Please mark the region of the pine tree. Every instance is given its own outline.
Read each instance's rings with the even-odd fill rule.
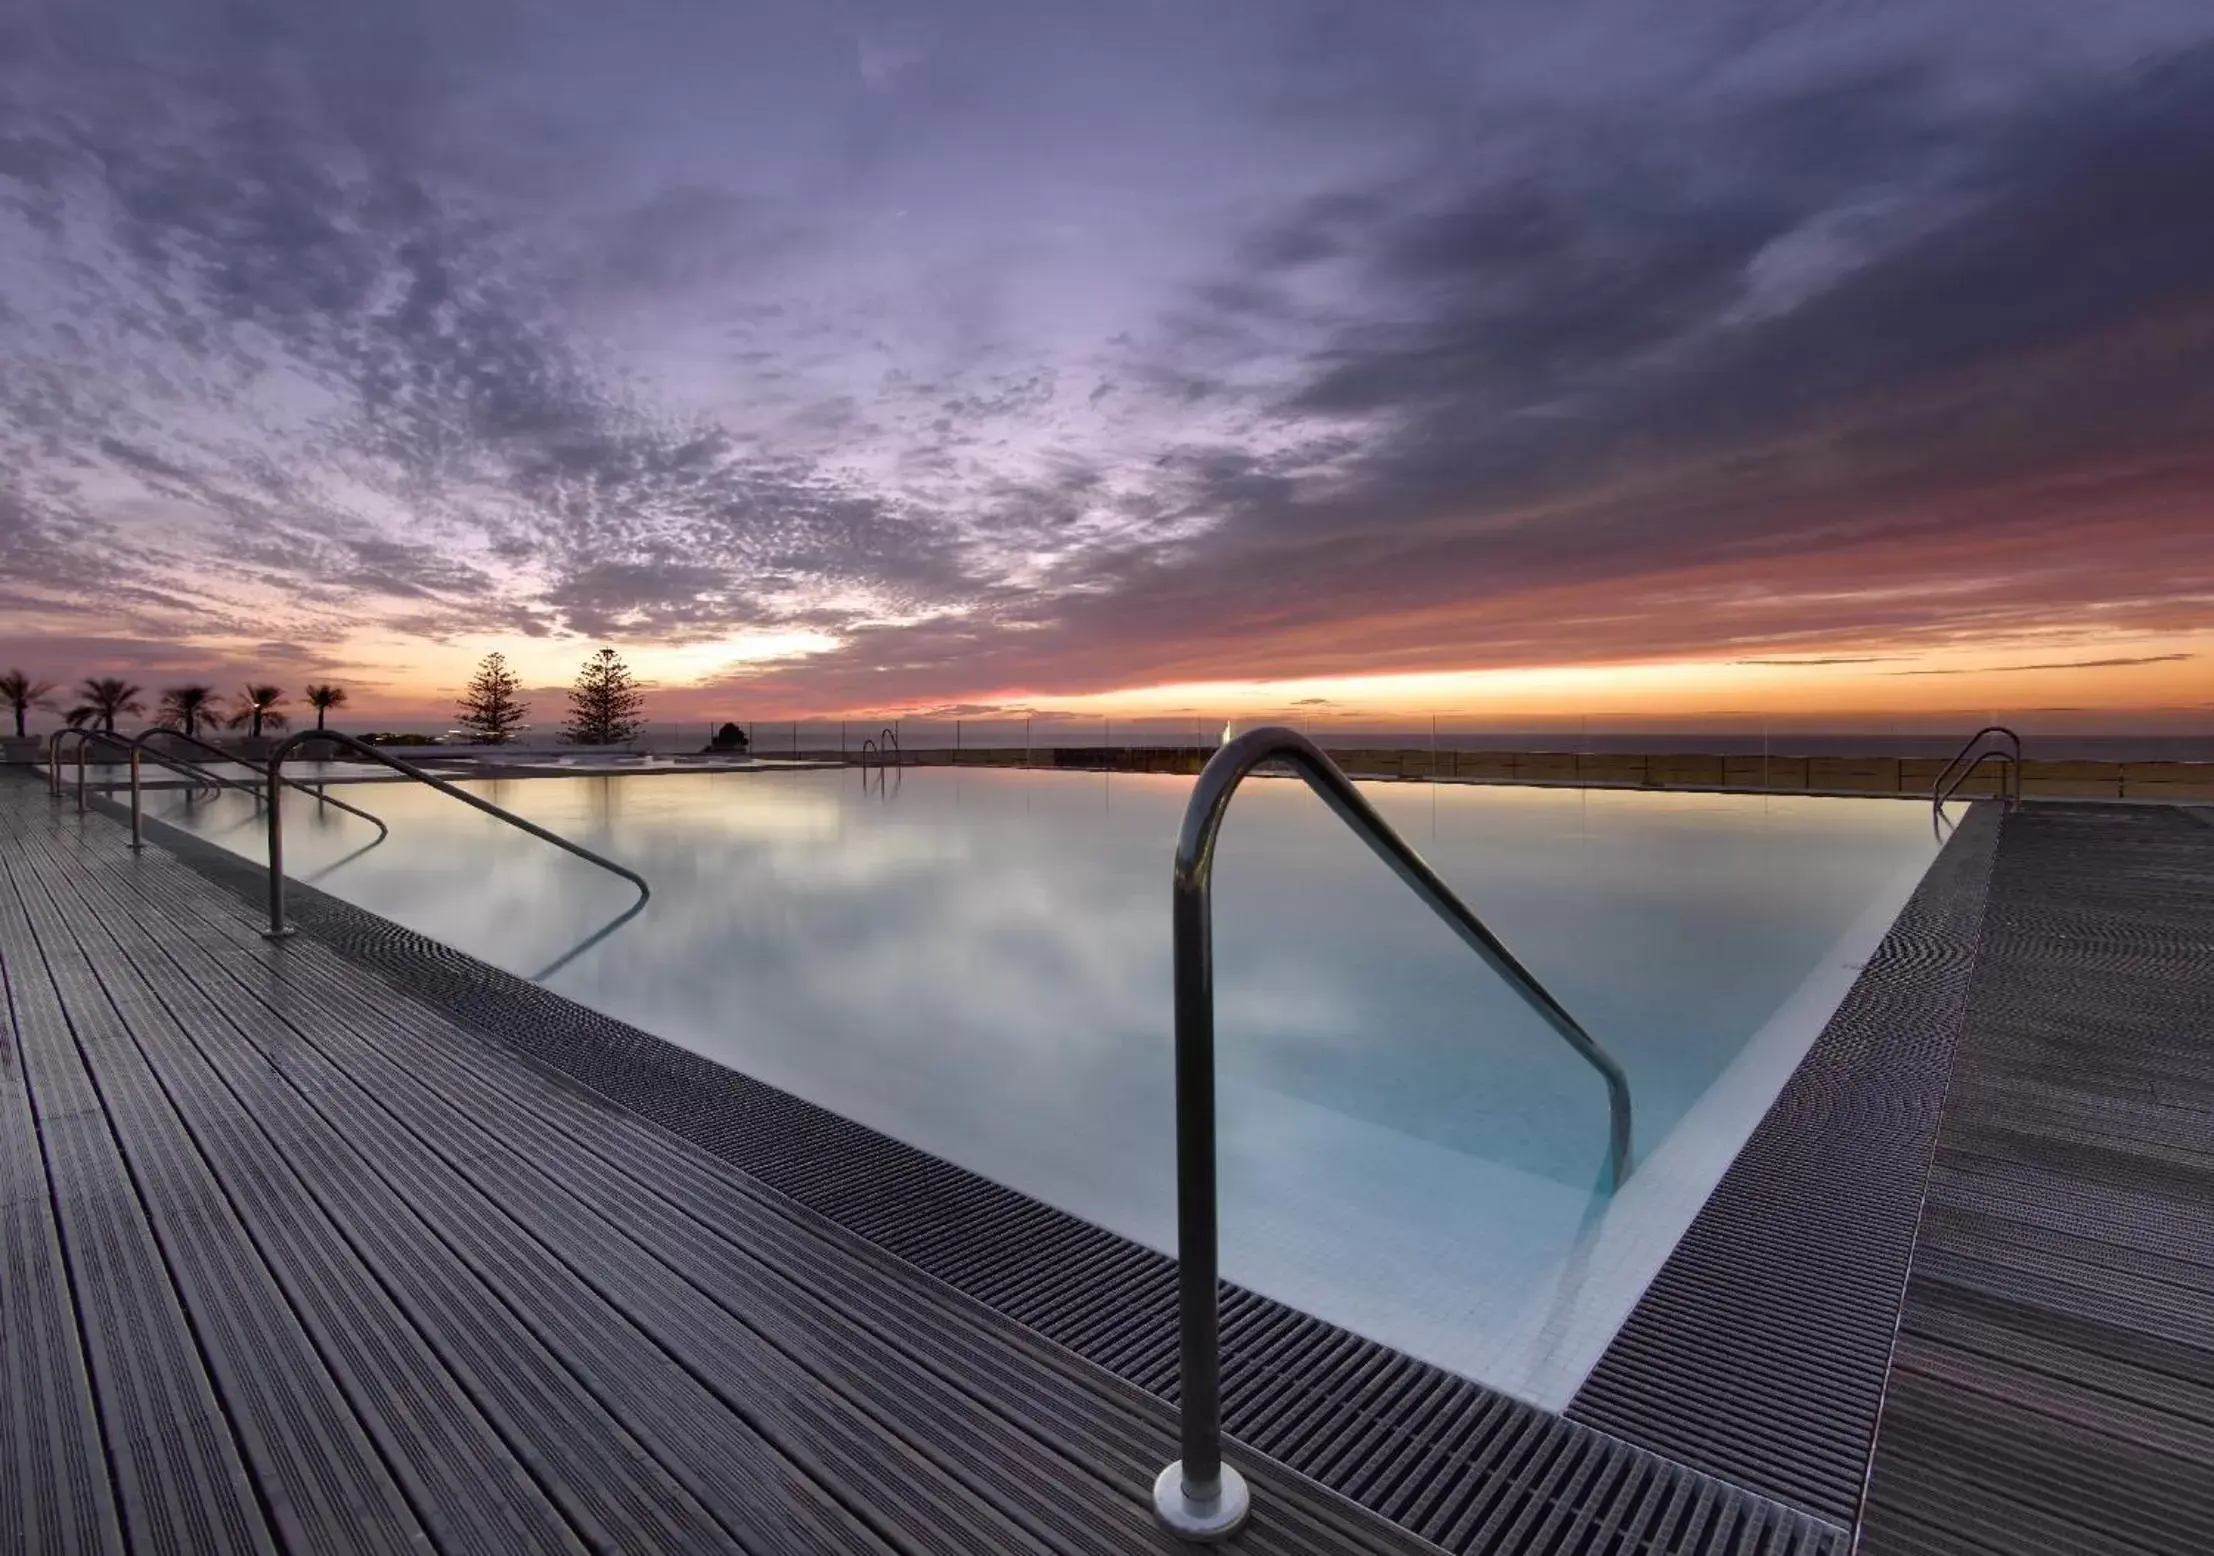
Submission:
[[[585,662],[570,693],[571,712],[563,735],[568,742],[581,745],[604,745],[625,743],[641,728],[644,697],[625,662],[610,648],[604,647]]]
[[[478,743],[505,744],[523,724],[530,705],[519,700],[520,683],[500,652],[487,653],[479,665],[457,708],[457,721]]]

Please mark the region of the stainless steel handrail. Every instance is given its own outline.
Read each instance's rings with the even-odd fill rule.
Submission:
[[[224,762],[233,763],[253,772],[253,764],[245,759],[193,734],[172,726],[155,725],[141,731],[138,738],[143,741],[161,735],[183,742]],[[266,796],[259,785],[225,777],[209,769],[210,780],[252,796],[258,805],[265,803]]]
[[[2019,734],[2010,727],[1993,724],[1981,728],[1968,738],[1932,784],[1933,807],[1942,808],[1976,768],[1993,754],[2010,759],[2008,809],[2018,809],[2021,802],[2023,747]],[[1994,747],[1978,748],[1985,736],[2001,736],[2011,744],[2011,755]]]
[[[67,726],[49,733],[46,743],[48,762],[47,784],[50,797],[58,799],[64,793],[60,770],[59,749],[62,741],[67,735],[85,733],[77,726]],[[79,764],[82,765],[82,745],[79,749]]]
[[[282,775],[282,765],[297,747],[314,740],[335,743],[390,768],[629,881],[639,891],[639,906],[650,897],[650,886],[641,875],[602,856],[355,737],[330,731],[305,730],[287,738],[272,751],[266,767],[269,794],[267,852],[269,879],[270,938],[282,938],[291,933],[284,920],[284,884],[281,804],[275,802],[281,787],[302,787]]]
[[[881,769],[888,764],[897,767],[904,767],[904,756],[895,731],[886,727],[881,732],[881,743],[874,739],[864,738],[859,749],[856,766],[868,767],[873,753],[875,765]]]
[[[78,738],[76,786],[79,812],[84,811],[87,776],[84,748],[87,743],[96,740],[119,749],[144,751],[144,755],[157,763],[197,782],[212,785],[222,781],[183,759],[172,759],[142,746],[139,737],[124,736],[103,730],[74,727],[54,732],[49,738],[50,792],[57,798],[60,794],[58,747],[63,739],[73,735]]]
[[[76,797],[78,813],[86,811],[87,764],[84,755],[85,746],[97,741],[125,751],[129,759],[130,814],[132,839],[129,846],[134,850],[143,849],[143,829],[141,751],[129,738],[94,729],[74,728],[57,732],[50,740],[50,755],[57,757],[60,740],[67,735],[78,736]]]
[[[1218,834],[1233,795],[1247,774],[1269,760],[1285,762],[1495,972],[1603,1077],[1609,1094],[1611,1179],[1619,1188],[1631,1166],[1632,1116],[1627,1078],[1618,1065],[1374,809],[1335,763],[1306,737],[1286,727],[1254,729],[1224,744],[1203,768],[1184,814],[1173,869],[1174,1011],[1180,1321],[1181,1458],[1162,1471],[1153,1489],[1157,1517],[1169,1531],[1186,1540],[1220,1541],[1240,1528],[1251,1501],[1242,1477],[1221,1459],[1214,1038],[1211,877]]]
[[[140,735],[127,738],[149,758],[158,764],[193,780],[195,786],[218,794],[224,787],[235,787],[256,797],[258,806],[259,790],[249,786],[236,784],[207,768],[182,756],[166,755],[146,743],[145,735],[142,731]]]
[[[312,795],[320,803],[367,821],[378,829],[378,837],[347,858],[353,858],[385,841],[389,836],[389,827],[374,814],[349,802],[329,795],[324,788],[283,777],[282,786]],[[181,740],[252,770],[250,763],[196,736],[169,726],[156,726],[140,733],[139,740],[145,740],[157,733]],[[225,778],[211,772],[209,776],[217,782],[251,795],[259,806],[267,803],[266,788]],[[309,731],[303,733],[328,735],[328,731]]]
[[[77,761],[81,770],[84,760],[81,736],[105,732],[72,725],[51,732],[47,738],[48,764],[48,786],[51,797],[60,798],[63,792],[59,752],[62,741],[73,734],[81,738],[77,750]]]
[[[1945,806],[1985,763],[1995,760],[2007,764],[2007,776],[2002,782],[2001,797],[2008,809],[2018,809],[2020,804],[2020,762],[2008,752],[1993,745],[1980,752],[1942,793],[1933,798],[1933,814],[1942,816]]]
[[[181,758],[165,755],[145,744],[150,733],[182,734],[162,727],[133,736],[112,735],[105,731],[77,729],[56,732],[51,743],[57,748],[61,737],[73,734],[79,736],[77,785],[78,811],[84,811],[87,777],[83,754],[84,745],[94,740],[131,752],[131,767],[133,847],[142,843],[140,755],[199,782],[235,789],[252,797],[259,807],[263,802],[261,789],[214,773]],[[322,794],[291,779],[283,779],[285,785],[314,795],[319,801],[376,826],[378,836],[348,858],[355,857],[389,838],[389,827],[377,816],[345,801]]]

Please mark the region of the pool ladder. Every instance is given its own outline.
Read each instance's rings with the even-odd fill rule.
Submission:
[[[302,730],[278,744],[267,760],[264,783],[258,786],[229,779],[178,757],[164,755],[146,744],[157,733],[188,742],[231,762],[240,758],[169,726],[159,726],[134,737],[78,728],[55,731],[48,744],[49,788],[54,797],[61,796],[61,743],[76,737],[78,810],[84,810],[87,779],[86,745],[97,742],[128,753],[132,848],[143,847],[142,759],[149,759],[201,783],[246,792],[266,813],[269,939],[286,939],[292,932],[286,920],[282,805],[267,802],[285,788],[312,795],[318,801],[369,822],[379,830],[372,848],[390,836],[385,822],[367,811],[325,793],[322,788],[285,776],[281,768],[299,747],[312,742],[334,744],[415,780],[626,880],[637,889],[637,897],[626,910],[532,976],[540,981],[604,939],[643,910],[652,891],[644,876],[353,736],[326,730]]]
[[[187,778],[197,786],[217,790],[225,786],[244,788],[185,760],[165,757],[144,745],[144,736],[123,736],[103,730],[73,727],[56,731],[48,738],[48,782],[50,794],[57,799],[63,794],[61,748],[63,741],[74,737],[76,810],[81,814],[86,810],[89,768],[86,752],[89,745],[99,744],[124,753],[127,761],[133,850],[143,848],[143,761],[148,759]]]
[[[158,735],[187,744],[204,755],[225,763],[234,763],[251,771],[251,764],[211,742],[171,725],[158,725],[142,731],[137,739],[142,742],[150,742]],[[266,794],[261,787],[219,776],[211,766],[208,771],[219,783],[249,794],[255,799],[257,811],[266,801]],[[146,748],[150,753],[153,749],[149,743]]]
[[[1231,800],[1245,776],[1267,762],[1286,764],[1534,1011],[1605,1080],[1610,1110],[1609,1161],[1612,1183],[1619,1189],[1631,1169],[1633,1111],[1624,1071],[1365,799],[1337,765],[1305,736],[1285,727],[1253,729],[1223,744],[1202,770],[1184,815],[1172,871],[1181,1405],[1180,1459],[1163,1469],[1153,1486],[1156,1517],[1172,1534],[1200,1543],[1227,1539],[1245,1522],[1251,1495],[1239,1472],[1221,1461],[1220,1372],[1211,877],[1218,834]]]
[[[650,884],[636,872],[356,737],[327,730],[306,730],[283,740],[267,758],[267,791],[273,796],[280,786],[304,787],[282,775],[283,764],[302,745],[317,741],[335,744],[391,769],[622,878],[634,885],[639,895],[627,911],[534,977],[544,978],[641,911],[650,897]],[[271,804],[267,810],[267,857],[270,922],[266,937],[280,940],[292,932],[286,922],[283,855],[282,806]]]
[[[79,813],[86,809],[87,772],[86,747],[95,742],[128,754],[131,823],[134,849],[143,846],[143,762],[149,760],[213,790],[230,789],[248,795],[259,809],[266,803],[265,789],[223,775],[192,761],[156,750],[149,742],[158,734],[185,740],[227,762],[239,760],[216,746],[167,726],[158,726],[130,736],[79,728],[56,731],[49,741],[49,784],[52,795],[61,796],[60,745],[65,738],[77,737],[75,786]],[[383,842],[390,832],[386,824],[373,814],[294,780],[284,779],[284,785],[314,795],[318,801],[362,819],[376,827],[379,835],[368,847]]]
[[[2022,742],[2019,734],[2009,727],[1993,724],[1981,728],[1968,738],[1932,784],[1933,814],[1942,815],[1943,807],[1986,762],[1996,760],[2007,763],[2007,774],[2002,794],[2007,810],[2020,809],[2022,797]],[[1996,736],[2008,742],[2010,749],[1994,744],[1984,745],[1986,738]]]
[[[873,755],[875,765],[882,767],[889,761],[892,765],[904,766],[904,754],[895,730],[885,726],[877,739],[864,739],[859,751],[858,765],[865,767],[870,766]]]

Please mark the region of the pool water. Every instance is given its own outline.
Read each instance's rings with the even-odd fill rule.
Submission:
[[[1364,785],[1375,804],[1627,1069],[1636,1113],[1637,1165],[1621,1193],[1607,1192],[1605,1090],[1597,1075],[1512,995],[1302,784],[1251,779],[1224,826],[1214,883],[1224,1272],[1228,1278],[1485,1382],[1557,1409],[1572,1395],[1903,904],[1935,851],[1925,809],[1899,801],[1387,784]],[[649,908],[546,979],[560,993],[1156,1248],[1175,1244],[1168,865],[1189,778],[933,768],[880,777],[851,770],[524,779],[471,785],[475,792],[641,871],[655,886]],[[390,841],[358,854],[371,829],[295,795],[288,803],[288,865],[326,890],[526,977],[585,942],[634,897],[623,882],[418,785],[344,789],[391,825]],[[257,859],[263,843],[248,802],[149,795],[151,811]]]

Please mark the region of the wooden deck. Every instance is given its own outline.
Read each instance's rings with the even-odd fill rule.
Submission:
[[[1953,1066],[1882,1411],[1858,1546],[1867,1556],[1987,1552],[2005,1556],[2214,1551],[2214,829],[2171,807],[2032,806],[2007,820],[1996,861],[1975,988]]]
[[[0,1550],[28,1552],[717,1551],[1114,1552],[1182,1549],[1153,1528],[1147,1488],[1174,1451],[1173,1417],[1163,1403],[960,1296],[595,1093],[529,1063],[360,973],[306,937],[272,946],[238,904],[155,848],[134,856],[112,820],[67,814],[28,782],[0,782],[0,958],[7,1003],[0,1044]],[[1267,1461],[1245,1455],[1258,1512],[1239,1549],[1307,1554],[1435,1548]]]

